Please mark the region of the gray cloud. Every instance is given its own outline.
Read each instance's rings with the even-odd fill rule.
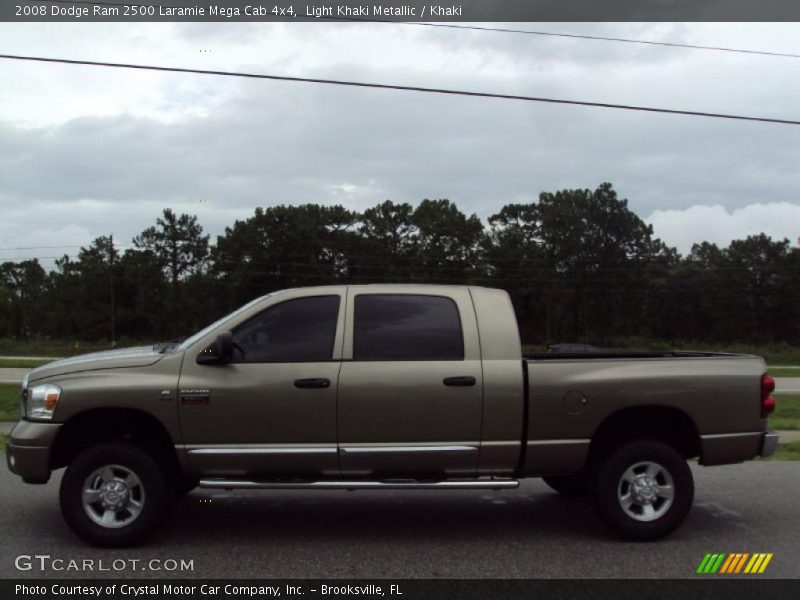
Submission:
[[[449,197],[464,210],[486,217],[506,203],[533,201],[541,190],[593,186],[609,180],[643,218],[659,211],[718,205],[729,211],[755,204],[789,205],[797,203],[798,128],[585,108],[271,82],[182,76],[160,80],[145,99],[157,98],[157,107],[138,113],[126,109],[110,116],[77,116],[32,126],[9,120],[0,123],[0,204],[6,217],[0,227],[0,246],[29,246],[25,238],[74,240],[84,234],[84,242],[113,230],[118,239],[126,240],[154,222],[163,206],[197,214],[208,232],[219,234],[232,220],[249,216],[255,206],[302,202],[339,203],[358,210],[387,199],[416,202],[425,197]],[[267,32],[284,40],[285,71],[277,70],[275,54],[242,53],[226,68],[290,73],[305,68],[310,76],[429,85],[791,117],[800,89],[800,81],[783,79],[788,63],[633,49],[621,45],[544,40],[376,25],[353,32],[354,25],[316,26],[273,28],[196,25],[177,28],[182,43],[199,44],[204,39],[219,47],[241,48],[257,42]],[[381,61],[404,62],[395,52],[377,60],[365,46],[361,63],[353,44],[368,43],[397,31],[414,51],[403,69],[382,66]],[[639,26],[641,37],[668,36],[685,40],[687,25]],[[676,218],[663,219],[667,241],[685,246],[687,241],[675,233]],[[324,59],[306,52],[308,45],[329,50]],[[583,25],[583,31],[609,32],[607,25]],[[741,73],[758,75],[758,85],[746,85]],[[424,62],[428,55],[436,58],[435,69]],[[740,218],[732,221],[732,230],[744,227]],[[177,118],[161,119],[161,108]],[[635,35],[633,24],[620,33]]]

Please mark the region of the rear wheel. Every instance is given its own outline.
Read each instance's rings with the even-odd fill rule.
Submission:
[[[62,480],[60,490],[60,505],[65,519],[72,530],[84,540],[98,546],[129,546],[141,543],[154,533],[167,514],[171,495],[166,476],[150,454],[138,447],[127,443],[115,442],[97,445],[80,452],[70,464]]]
[[[644,541],[660,538],[674,531],[686,517],[693,501],[694,487],[692,473],[684,457],[673,447],[663,442],[652,440],[641,440],[625,444],[612,451],[599,466],[593,490],[594,503],[603,521],[620,537],[636,541]]]
[[[577,475],[543,477],[543,481],[554,490],[563,495],[576,497],[588,495],[589,489],[589,485],[588,478],[583,474],[575,474]]]

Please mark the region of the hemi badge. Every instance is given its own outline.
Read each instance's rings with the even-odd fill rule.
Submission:
[[[160,392],[160,400],[171,400],[171,392],[169,389],[165,389]]]

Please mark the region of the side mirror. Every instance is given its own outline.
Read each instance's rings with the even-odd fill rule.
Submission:
[[[229,330],[218,335],[213,344],[199,353],[196,359],[197,364],[226,364],[232,361],[233,353],[233,336]]]

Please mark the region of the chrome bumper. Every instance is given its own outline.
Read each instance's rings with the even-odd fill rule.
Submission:
[[[778,444],[779,436],[777,432],[764,432],[762,439],[761,449],[759,453],[761,457],[767,457],[775,453]]]

